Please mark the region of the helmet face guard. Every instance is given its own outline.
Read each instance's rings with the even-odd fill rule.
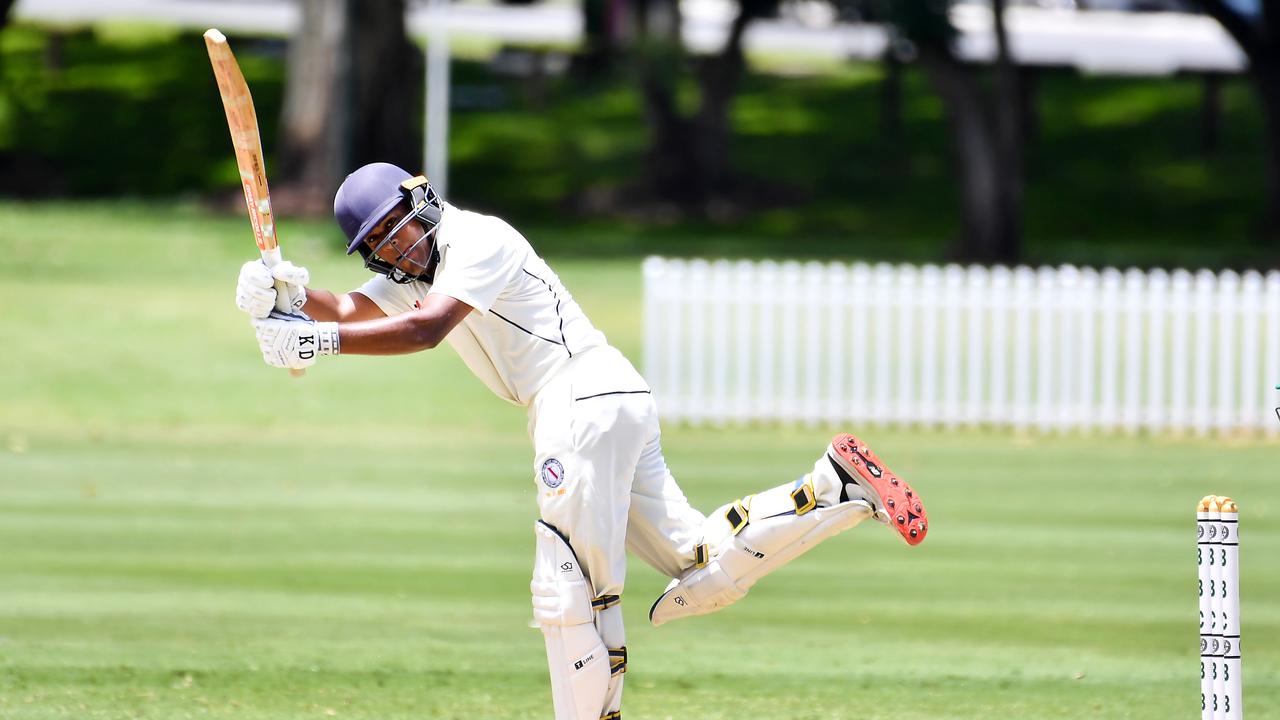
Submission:
[[[430,283],[434,281],[434,271],[439,261],[439,254],[436,248],[436,234],[442,213],[442,203],[425,176],[420,175],[401,182],[399,188],[408,211],[390,230],[385,233],[372,246],[367,238],[354,248],[363,258],[365,268],[388,277],[391,281],[402,284],[418,281]],[[424,232],[404,248],[396,240],[399,233],[415,219],[424,227]],[[425,244],[425,263],[414,259]]]

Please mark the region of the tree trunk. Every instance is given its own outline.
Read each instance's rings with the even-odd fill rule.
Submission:
[[[882,59],[884,78],[881,84],[880,113],[880,132],[887,144],[895,149],[900,148],[904,134],[903,130],[904,62],[899,58],[892,39]]]
[[[16,0],[0,0],[0,32],[7,26],[10,15],[10,12]],[[3,65],[3,58],[0,56],[0,77],[2,77]],[[53,37],[60,37],[59,33],[53,33]]]
[[[412,120],[421,112],[422,57],[405,35],[404,0],[365,0],[356,7],[354,0],[310,0],[301,4],[302,25],[290,45],[287,70],[278,167],[272,172],[280,191],[273,190],[277,205],[286,211],[320,215],[329,212],[336,187],[354,167],[373,161],[394,162],[415,173],[421,163],[421,145]]]
[[[574,70],[589,76],[610,72],[616,64],[621,47],[633,39],[633,30],[627,0],[582,0],[583,30],[583,40],[581,52],[575,59]]]
[[[919,56],[922,67],[946,107],[959,176],[958,186],[962,229],[955,255],[957,259],[980,262],[999,261],[1002,234],[999,182],[1000,178],[996,137],[985,105],[981,87],[969,68],[965,67],[946,50],[921,46]]]
[[[739,90],[745,70],[745,60],[742,45],[745,30],[753,18],[750,0],[740,0],[740,11],[733,21],[724,47],[719,55],[707,61],[699,78],[702,99],[696,121],[698,137],[695,142],[695,148],[698,152],[697,164],[705,202],[723,194],[728,185],[730,170],[729,165],[731,132],[730,113],[733,101]]]
[[[301,4],[302,22],[289,47],[278,166],[272,173],[277,184],[273,192],[277,205],[286,211],[318,214],[331,200],[331,194],[344,176],[349,164],[351,92],[349,67],[350,43],[349,0],[312,0]]]
[[[1005,0],[991,0],[997,48],[993,104],[997,158],[997,182],[999,225],[993,254],[983,260],[1010,263],[1018,258],[1021,239],[1023,189],[1022,130],[1023,99],[1019,86],[1019,72],[1011,53],[1005,21]]]
[[[1201,152],[1207,155],[1213,155],[1218,151],[1219,147],[1222,107],[1222,74],[1208,72],[1201,77],[1203,90],[1201,106],[1200,141]]]
[[[1230,34],[1248,58],[1250,76],[1255,86],[1263,112],[1268,144],[1267,165],[1267,200],[1264,235],[1273,240],[1280,240],[1280,0],[1261,0],[1261,18],[1252,19],[1238,13],[1234,6],[1222,0],[1198,0],[1198,4]]]
[[[1280,56],[1262,58],[1255,58],[1252,74],[1264,112],[1264,119],[1267,130],[1267,202],[1265,235],[1272,240],[1280,240]]]
[[[679,6],[675,0],[640,0],[634,5],[638,35],[635,51],[645,116],[651,132],[650,146],[645,161],[645,183],[649,192],[656,198],[684,205],[695,191],[697,183],[690,178],[687,170],[688,158],[692,151],[690,142],[691,124],[680,115],[677,103],[677,86],[685,58],[681,39]]]
[[[420,172],[423,157],[420,134],[415,131],[414,119],[423,113],[424,63],[422,54],[406,35],[404,0],[361,0],[351,18],[352,36],[351,66],[353,99],[351,105],[352,136],[348,171],[366,163],[378,161],[394,163],[414,173]]]
[[[1022,131],[1023,100],[1019,91],[1019,70],[1011,55],[1004,20],[1005,0],[993,0],[992,7],[997,50],[990,93],[985,91],[976,69],[958,60],[953,50],[957,35],[942,6],[925,3],[895,3],[897,28],[917,46],[920,65],[946,108],[957,168],[961,223],[961,232],[953,255],[960,260],[988,263],[1010,263],[1019,259],[1023,194]]]
[[[1020,142],[1023,148],[1037,141],[1040,134],[1040,115],[1038,101],[1041,72],[1039,68],[1028,66],[1019,66],[1017,70],[1020,114],[1019,118]]]
[[[647,176],[651,191],[657,198],[671,202],[688,212],[705,213],[729,189],[730,110],[745,71],[742,41],[746,28],[760,10],[754,0],[741,0],[739,12],[731,25],[724,48],[717,56],[699,62],[698,80],[701,97],[698,112],[691,118],[681,116],[676,101],[676,84],[684,56],[680,43],[678,10],[671,0],[649,0],[644,4],[649,13],[640,24],[645,34],[641,65],[642,86],[647,117],[654,134],[648,161]]]

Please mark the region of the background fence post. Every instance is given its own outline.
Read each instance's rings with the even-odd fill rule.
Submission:
[[[1037,429],[1043,432],[1051,430],[1055,421],[1054,394],[1054,374],[1060,362],[1055,347],[1055,329],[1057,272],[1052,268],[1043,266],[1038,271],[1034,306],[1036,310],[1035,324],[1037,341],[1035,359],[1036,390],[1034,418]]]
[[[1208,434],[1212,423],[1211,410],[1212,389],[1211,350],[1214,341],[1212,323],[1212,313],[1216,287],[1216,277],[1209,270],[1199,270],[1195,276],[1194,289],[1194,314],[1196,327],[1194,343],[1195,357],[1192,385],[1194,389],[1193,419],[1192,424],[1197,434],[1202,435]]]
[[[1166,315],[1169,304],[1169,276],[1164,270],[1156,269],[1149,273],[1145,305],[1147,328],[1145,348],[1147,367],[1145,375],[1146,399],[1143,426],[1152,430],[1164,430],[1168,423],[1168,396],[1165,383],[1168,354],[1165,341]]]
[[[1235,394],[1234,390],[1239,375],[1238,354],[1236,346],[1240,284],[1239,274],[1227,269],[1219,275],[1217,300],[1214,308],[1216,316],[1214,320],[1218,336],[1216,342],[1218,360],[1216,376],[1217,380],[1216,407],[1214,425],[1221,434],[1233,428],[1235,421],[1234,402]]]
[[[1191,428],[1190,414],[1188,405],[1189,389],[1189,362],[1192,352],[1189,342],[1192,319],[1191,315],[1193,279],[1191,273],[1182,269],[1174,270],[1171,279],[1171,313],[1173,318],[1169,351],[1171,366],[1169,414],[1171,427],[1180,432],[1184,432]]]
[[[898,335],[894,359],[897,372],[895,402],[897,420],[903,424],[918,423],[921,419],[920,404],[917,397],[919,384],[916,380],[917,355],[916,350],[916,318],[920,300],[919,295],[920,283],[919,274],[914,266],[904,265],[895,268],[896,278],[893,282],[898,289],[896,322]]]
[[[1263,304],[1265,317],[1265,356],[1264,367],[1269,374],[1268,385],[1280,382],[1280,333],[1280,271],[1273,270],[1267,274],[1265,282],[1265,300]],[[1280,417],[1277,417],[1277,422],[1271,423],[1269,417],[1267,423],[1268,435],[1273,437],[1280,434]],[[1280,406],[1277,394],[1273,392],[1270,396],[1271,400],[1270,405]]]
[[[986,362],[987,328],[985,320],[988,304],[989,274],[986,268],[981,266],[970,266],[967,270],[967,291],[963,308],[966,319],[966,384],[963,417],[963,423],[971,426],[979,424],[983,419],[986,400],[983,381]]]
[[[1109,429],[1210,433],[1243,430],[1280,434],[1274,409],[1280,398],[1269,386],[1280,376],[1280,272],[1207,272],[1094,269],[911,265],[683,260],[652,257],[644,261],[644,366],[664,416],[696,424],[778,420],[811,424],[847,421],[888,424],[1035,426],[1039,431]]]
[[[1263,424],[1276,419],[1275,412],[1264,403],[1269,397],[1261,392],[1263,386],[1260,375],[1259,350],[1263,329],[1260,324],[1262,295],[1262,275],[1255,271],[1248,271],[1243,275],[1240,302],[1241,330],[1241,369],[1237,394],[1235,398],[1235,424],[1240,428],[1250,430],[1261,429]],[[1280,368],[1272,368],[1273,373]]]
[[[1078,388],[1077,428],[1088,429],[1095,428],[1098,421],[1096,384],[1097,366],[1097,358],[1096,354],[1098,326],[1097,320],[1098,294],[1100,279],[1098,272],[1092,268],[1085,268],[1081,271],[1080,282],[1080,321],[1075,358]]]

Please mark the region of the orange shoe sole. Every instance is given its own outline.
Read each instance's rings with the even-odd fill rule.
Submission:
[[[885,466],[878,457],[861,441],[849,433],[835,436],[827,453],[844,482],[855,482],[865,491],[876,510],[883,510],[889,517],[889,525],[896,530],[908,545],[917,545],[925,539],[928,529],[928,519],[922,500],[914,489]]]

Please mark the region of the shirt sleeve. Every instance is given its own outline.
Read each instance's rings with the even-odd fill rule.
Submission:
[[[482,314],[487,313],[500,294],[521,271],[526,259],[528,246],[517,232],[503,221],[496,220],[452,240],[430,292],[444,294],[466,303]]]
[[[405,287],[391,281],[383,275],[378,274],[374,276],[354,291],[367,297],[375,303],[386,315],[390,316],[406,312],[414,308],[414,300]]]

